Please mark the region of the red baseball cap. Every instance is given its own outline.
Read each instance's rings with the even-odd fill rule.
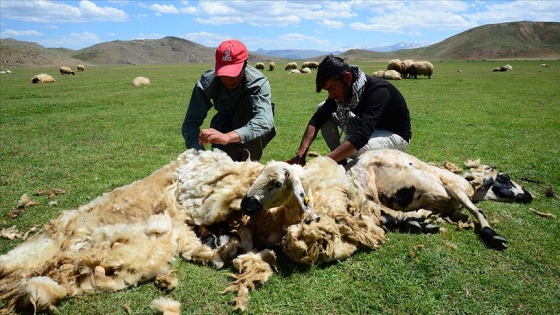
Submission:
[[[241,71],[243,67],[244,63],[248,58],[248,50],[244,44],[237,40],[232,39],[225,41],[220,44],[215,53],[216,64],[215,65],[215,70],[216,76],[223,76],[236,77]]]

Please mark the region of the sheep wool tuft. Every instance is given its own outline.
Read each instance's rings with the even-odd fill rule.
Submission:
[[[165,297],[161,297],[154,299],[151,303],[151,307],[157,310],[163,314],[164,315],[180,315],[181,313],[180,311],[181,303],[173,299]]]

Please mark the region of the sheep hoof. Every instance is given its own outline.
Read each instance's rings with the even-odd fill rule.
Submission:
[[[508,248],[507,244],[507,240],[495,232],[492,228],[488,227],[484,227],[481,232],[481,237],[484,242],[490,247],[491,247],[497,250],[504,250]]]
[[[398,222],[397,219],[391,216],[387,215],[382,215],[381,218],[381,220],[385,228],[386,227],[387,229],[391,229],[395,227],[396,227]]]
[[[440,227],[432,224],[425,224],[427,225],[423,226],[423,232],[427,234],[436,234],[440,232]]]
[[[423,232],[423,229],[421,225],[418,221],[410,221],[406,222],[406,227],[407,231],[414,234],[418,234]]]

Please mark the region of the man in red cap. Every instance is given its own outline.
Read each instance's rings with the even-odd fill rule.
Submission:
[[[231,39],[221,43],[215,53],[215,68],[205,72],[195,84],[190,101],[182,127],[182,133],[187,149],[204,149],[204,145],[211,144],[211,147],[223,150],[235,161],[244,161],[248,159],[258,161],[262,157],[263,149],[276,134],[273,118],[273,107],[271,101],[271,93],[269,81],[259,70],[247,64],[248,51],[245,45],[239,41]],[[209,111],[213,106],[217,112],[212,119],[208,129],[200,129]]]

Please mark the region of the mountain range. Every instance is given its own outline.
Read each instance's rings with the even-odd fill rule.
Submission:
[[[249,61],[253,62],[274,60],[280,62],[296,59],[310,59],[319,60],[323,56],[330,53],[339,55],[348,60],[354,61],[363,60],[367,61],[386,60],[395,58],[419,60],[458,60],[535,58],[542,59],[560,59],[560,22],[538,22],[520,21],[479,26],[448,38],[438,43],[432,44],[419,43],[415,44],[400,43],[390,46],[342,51],[297,50],[270,50],[260,49],[249,53]],[[1,67],[48,65],[74,65],[80,63],[92,65],[99,64],[152,64],[213,62],[215,48],[207,47],[191,41],[176,37],[169,36],[161,39],[155,39],[123,41],[119,40],[101,43],[79,50],[74,50],[63,48],[46,48],[36,43],[21,41],[9,38],[0,40]]]

